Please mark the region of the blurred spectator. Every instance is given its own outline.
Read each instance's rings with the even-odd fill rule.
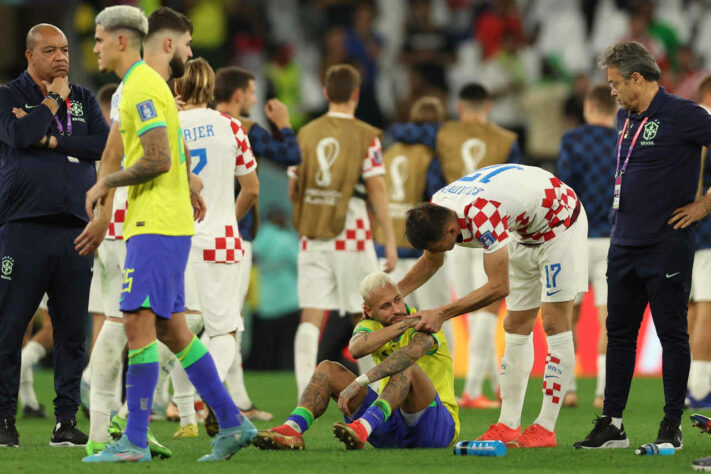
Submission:
[[[247,58],[262,54],[265,50],[270,29],[264,9],[264,4],[258,0],[241,0],[228,2],[228,29],[232,44],[233,52],[232,62],[239,64],[250,70],[256,70]],[[217,68],[221,63],[212,66]]]
[[[267,220],[261,228],[257,238],[252,243],[259,273],[259,303],[258,310],[253,319],[252,332],[252,347],[246,364],[249,369],[264,370],[293,370],[293,351],[294,337],[299,321],[296,272],[299,238],[293,231],[287,230],[287,217],[281,208],[273,208],[267,211]]]
[[[636,14],[642,17],[647,27],[647,33],[653,38],[660,43],[664,49],[665,57],[668,62],[673,68],[677,68],[677,51],[681,44],[678,34],[670,24],[663,20],[659,20],[655,14],[656,4],[649,0],[641,0],[637,6],[636,10]],[[668,4],[673,4],[674,2],[667,1]]]
[[[698,88],[706,73],[698,64],[693,51],[690,46],[683,46],[677,50],[677,72],[670,71],[663,75],[662,82],[667,89],[667,91],[689,100],[697,101]]]
[[[432,85],[426,78],[427,73],[425,70],[427,66],[415,66],[410,68],[407,75],[409,90],[409,94],[398,102],[395,121],[400,122],[405,122],[409,120],[410,110],[416,101],[425,96],[432,96],[438,99],[443,103],[447,103],[447,95],[443,90]]]
[[[650,20],[648,16],[639,12],[633,12],[629,18],[627,34],[619,41],[636,41],[642,44],[653,56],[663,71],[669,67],[669,63],[664,45],[660,40],[650,34]]]
[[[572,89],[564,105],[564,111],[566,123],[566,128],[574,128],[584,124],[583,107],[585,98],[590,86],[590,79],[588,75],[583,73],[578,73],[574,78],[572,84]]]
[[[184,0],[184,8],[193,23],[192,46],[194,57],[202,57],[215,68],[223,64],[226,59],[224,45],[228,44],[227,15],[225,4],[222,0]]]
[[[297,129],[306,122],[307,118],[301,110],[301,70],[299,65],[293,59],[293,49],[291,45],[284,43],[273,46],[269,48],[269,59],[265,69],[267,82],[267,98],[277,98],[287,106],[291,120],[292,128]]]
[[[525,36],[523,31],[521,17],[514,0],[494,0],[485,3],[483,11],[478,15],[475,22],[474,35],[477,40],[481,42],[483,59],[487,59],[496,55],[503,47],[504,40],[506,36],[512,36],[516,42],[525,42]]]
[[[433,22],[433,18],[431,6],[431,0],[409,0],[410,6],[405,26],[405,38],[400,59],[405,65],[412,67],[418,66],[420,74],[431,86],[446,92],[448,88],[446,78],[445,67],[453,62],[455,58],[455,42],[446,29],[437,27]]]

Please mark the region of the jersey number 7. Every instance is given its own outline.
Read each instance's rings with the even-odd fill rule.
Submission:
[[[207,154],[205,148],[199,148],[195,149],[190,150],[191,159],[197,158],[197,160],[193,166],[192,172],[199,175],[207,163]]]

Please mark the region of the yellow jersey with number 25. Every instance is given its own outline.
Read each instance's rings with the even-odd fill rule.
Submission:
[[[124,239],[130,239],[133,235],[146,234],[155,234],[171,236],[185,236],[194,234],[193,215],[190,197],[182,135],[177,108],[167,83],[158,73],[142,61],[135,62],[123,77],[123,90],[119,106],[120,131],[124,147],[124,169],[130,168],[145,154],[140,139],[142,134],[159,127],[166,129],[170,146],[171,164],[170,170],[142,184],[128,186],[128,205],[124,228]]]

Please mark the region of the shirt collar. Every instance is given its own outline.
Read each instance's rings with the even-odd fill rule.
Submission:
[[[35,82],[29,74],[27,70],[26,70],[21,73],[20,80],[23,88],[34,91],[36,96],[42,97],[42,93],[40,87]],[[40,101],[43,99],[39,99]]]
[[[639,114],[633,112],[629,112],[628,117],[633,120],[641,120],[645,117],[650,117],[656,114],[656,113],[666,99],[668,94],[666,92],[665,88],[659,85],[659,90],[655,95],[648,108],[643,112]]]
[[[349,114],[342,113],[338,112],[329,112],[326,114],[330,117],[341,118],[349,119],[353,119],[354,117],[353,115]]]

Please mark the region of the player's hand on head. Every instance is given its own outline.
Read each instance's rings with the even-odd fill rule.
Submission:
[[[281,129],[290,127],[290,120],[288,108],[286,105],[277,99],[271,99],[266,102],[264,110],[266,117]]]
[[[680,229],[684,229],[706,217],[708,213],[702,200],[693,202],[674,210],[668,222],[669,225],[672,225],[675,230]]]
[[[420,318],[420,321],[414,325],[415,329],[419,331],[424,331],[432,333],[438,332],[442,328],[443,320],[436,310],[422,310],[408,316],[407,319]]]

